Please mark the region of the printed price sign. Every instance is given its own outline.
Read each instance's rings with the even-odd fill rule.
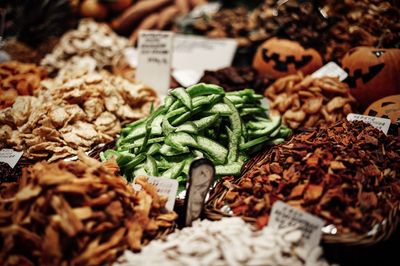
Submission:
[[[374,127],[382,131],[387,135],[391,122],[391,120],[386,118],[375,117],[358,114],[351,113],[347,115],[347,120],[350,121],[362,121],[366,123],[368,123]]]
[[[333,62],[330,62],[325,65],[310,75],[315,78],[320,78],[325,76],[332,77],[338,77],[340,81],[342,81],[347,78],[348,75],[346,71],[343,70],[340,66]]]
[[[147,178],[147,182],[155,186],[159,195],[166,196],[168,199],[166,206],[167,209],[172,211],[173,210],[178,189],[178,181],[174,179],[164,178],[160,177],[146,176]],[[140,190],[139,186],[137,184],[133,184],[134,189]]]
[[[317,246],[320,240],[322,232],[322,228],[324,225],[324,221],[321,219],[315,216],[290,206],[281,201],[277,201],[272,207],[271,215],[270,216],[268,226],[278,229],[289,227],[295,227],[302,231],[305,242],[312,246]]]
[[[23,154],[23,152],[14,151],[13,149],[3,149],[1,150],[0,151],[0,162],[2,162],[6,163],[10,165],[13,169]]]
[[[139,32],[138,47],[138,63],[136,76],[137,80],[157,90],[158,94],[162,96],[167,95],[170,84],[171,57],[172,53],[173,32],[164,31],[146,31],[144,30]]]

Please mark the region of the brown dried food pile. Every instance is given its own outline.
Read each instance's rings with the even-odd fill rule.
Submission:
[[[220,69],[216,71],[205,71],[203,76],[199,82],[203,82],[209,84],[214,84],[223,87],[225,91],[233,91],[242,90],[248,88],[252,88],[258,92],[263,93],[265,89],[271,84],[270,80],[266,78],[259,75],[256,70],[250,67],[239,67],[241,68],[233,67],[225,67],[227,68]]]
[[[81,161],[76,162],[38,163],[24,170],[16,193],[9,193],[5,190],[1,189],[0,208],[0,265],[102,265],[113,262],[126,248],[136,251],[140,250],[143,244],[154,238],[160,230],[164,230],[171,227],[177,216],[174,212],[168,212],[165,208],[166,198],[158,196],[154,187],[142,180],[139,181],[143,189],[137,192],[121,177],[115,175],[116,163],[109,162],[106,165],[88,157],[80,156]]]
[[[41,64],[49,70],[49,72],[57,72],[62,69],[73,70],[84,68],[91,71],[96,70],[100,70],[108,67],[111,68],[115,61],[120,59],[123,55],[123,51],[128,45],[128,40],[115,34],[107,24],[102,23],[98,23],[90,19],[82,19],[77,29],[69,31],[63,35],[54,50],[43,59]]]
[[[210,17],[206,16],[198,18],[192,25],[194,33],[205,35],[209,37],[228,37],[237,39],[240,47],[245,47],[256,45],[274,36],[293,40],[299,42],[305,47],[311,47],[317,49],[326,61],[339,61],[347,51],[356,46],[378,46],[383,48],[400,47],[400,26],[399,22],[400,8],[388,1],[368,0],[357,1],[353,0],[346,0],[336,1],[328,0],[312,1],[308,0],[302,1],[279,1],[267,0],[262,5],[250,12],[244,8],[230,9],[223,10]]]
[[[24,151],[24,156],[36,160],[50,157],[49,161],[54,161],[72,155],[76,155],[79,148],[86,151],[98,144],[112,141],[120,131],[122,125],[142,118],[148,115],[152,104],[158,105],[157,95],[154,90],[139,84],[134,84],[122,78],[104,74],[93,73],[64,80],[62,78],[42,83],[50,89],[40,91],[38,97],[26,96],[17,97],[13,106],[0,111],[0,148],[5,147],[13,148]]]
[[[382,132],[360,121],[350,122],[345,121],[319,130],[296,135],[287,143],[276,146],[269,151],[261,161],[234,184],[225,182],[228,191],[220,202],[218,208],[227,203],[235,215],[256,218],[257,225],[261,227],[267,224],[272,205],[278,200],[316,215],[326,220],[328,224],[334,224],[340,232],[348,232],[365,233],[372,229],[374,225],[382,222],[392,209],[399,207],[400,199],[400,137],[387,136]]]
[[[43,79],[47,78],[47,72],[45,69],[34,64],[29,64],[23,63],[16,61],[7,61],[9,62],[0,63],[0,110],[10,106],[14,103],[15,98],[19,95],[33,95],[33,92],[41,87],[40,83]]]
[[[285,124],[294,129],[301,128],[311,128],[325,123],[330,124],[344,119],[346,115],[352,112],[352,105],[356,100],[351,96],[348,86],[344,83],[340,82],[337,78],[326,77],[316,78],[309,76],[304,77],[301,72],[294,75],[290,75],[279,79],[265,91],[265,96],[271,101],[270,105],[270,109],[280,113]]]
[[[18,164],[13,168],[8,164],[3,162],[0,162],[0,183],[7,182],[16,182],[21,175],[22,171],[22,166]]]

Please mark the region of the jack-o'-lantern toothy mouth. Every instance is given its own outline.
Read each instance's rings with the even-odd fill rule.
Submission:
[[[268,63],[272,60],[275,64],[273,68],[275,70],[281,72],[287,72],[288,70],[288,65],[290,64],[294,64],[295,68],[299,69],[310,63],[312,59],[312,56],[308,55],[303,55],[300,60],[296,60],[294,56],[286,56],[286,60],[283,61],[279,59],[279,54],[273,52],[271,56],[268,55],[268,49],[264,48],[262,48],[262,57],[264,61]]]
[[[353,75],[350,75],[350,69],[346,68],[345,69],[345,70],[349,75],[344,81],[348,84],[350,88],[352,88],[356,87],[357,80],[361,79],[364,84],[368,82],[378,75],[384,67],[385,65],[386,64],[383,63],[368,67],[368,72],[364,74],[362,73],[362,69],[358,69],[354,70]]]

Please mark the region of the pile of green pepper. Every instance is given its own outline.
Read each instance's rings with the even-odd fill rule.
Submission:
[[[152,112],[150,116],[130,124],[123,128],[120,137],[116,143],[116,150],[108,150],[100,155],[102,160],[115,156],[123,174],[130,182],[136,175],[145,175],[158,176],[177,179],[184,190],[190,164],[194,159],[204,157],[210,159],[215,165],[217,176],[232,175],[238,175],[244,162],[247,161],[249,155],[259,150],[262,146],[282,143],[291,132],[289,128],[281,124],[281,117],[267,117],[267,109],[263,107],[261,103],[262,95],[256,94],[250,89],[226,93],[220,86],[201,83],[187,88],[176,88],[165,99],[165,103]]]

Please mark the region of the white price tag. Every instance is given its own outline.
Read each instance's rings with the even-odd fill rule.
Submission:
[[[146,176],[148,178],[147,182],[155,186],[159,195],[166,196],[168,199],[166,206],[167,209],[172,211],[174,207],[176,197],[178,189],[178,181],[174,179],[164,178],[160,177]],[[133,184],[134,189],[136,190],[140,190],[137,184]]]
[[[2,162],[6,163],[10,165],[10,167],[14,168],[17,163],[22,156],[23,154],[23,152],[14,151],[13,149],[4,149],[0,150],[0,162]]]
[[[366,123],[368,123],[374,127],[382,131],[387,135],[391,122],[391,120],[386,118],[375,117],[358,114],[351,113],[347,115],[347,120],[350,121],[362,121]]]
[[[296,227],[303,232],[303,238],[307,244],[313,246],[317,246],[320,241],[322,232],[322,228],[325,222],[321,219],[313,215],[290,206],[281,201],[277,201],[272,207],[271,214],[269,220],[268,226],[278,229],[289,227]]]
[[[137,63],[138,63],[136,75],[137,80],[157,90],[159,95],[167,95],[170,84],[170,79],[171,63],[172,51],[173,33],[166,31],[151,31],[143,30],[139,32]]]
[[[203,37],[183,35],[175,35],[174,42],[174,50],[173,54],[172,65],[175,71],[191,71],[192,72],[193,80],[188,86],[195,84],[202,76],[198,77],[199,73],[202,73],[206,70],[216,70],[231,66],[237,47],[237,42],[233,39],[211,39]],[[178,72],[178,80],[179,78],[179,72]]]
[[[190,12],[190,16],[193,18],[196,18],[206,14],[208,15],[213,14],[219,11],[222,5],[221,3],[215,2],[211,2],[213,3],[208,3],[201,5],[197,6]]]
[[[310,75],[314,78],[320,78],[325,76],[332,77],[338,77],[340,81],[342,81],[347,78],[348,75],[346,71],[343,70],[340,66],[333,62],[330,62],[323,66],[312,74]]]
[[[192,85],[197,84],[200,80],[204,73],[203,71],[189,70],[181,70],[175,69],[177,70],[173,70],[172,75],[175,79],[177,81],[183,86],[186,87],[188,87]]]

